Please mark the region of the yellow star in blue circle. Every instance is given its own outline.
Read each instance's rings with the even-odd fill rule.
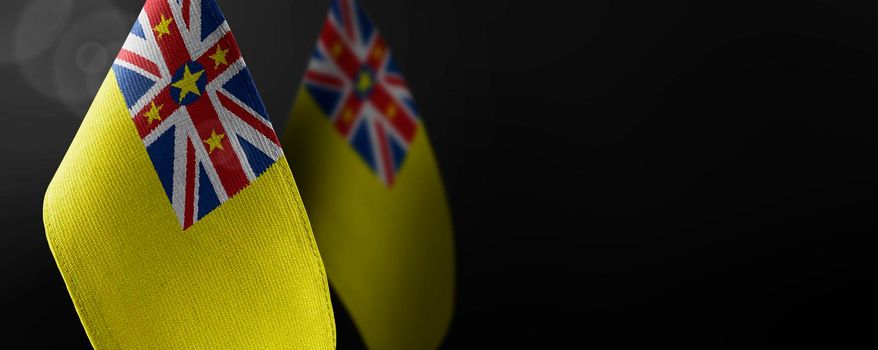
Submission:
[[[190,72],[189,64],[184,65],[185,68],[184,73],[182,78],[172,84],[172,86],[180,89],[179,103],[183,101],[189,93],[193,93],[199,96],[201,95],[201,92],[197,85],[198,80],[204,72],[203,69],[194,73]]]

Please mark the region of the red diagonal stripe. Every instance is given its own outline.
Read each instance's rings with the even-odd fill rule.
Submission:
[[[388,186],[392,185],[394,181],[394,168],[392,163],[392,159],[389,148],[389,141],[384,128],[381,122],[376,120],[374,123],[378,140],[382,161],[384,171]]]
[[[218,91],[217,95],[222,105],[232,113],[269,139],[276,144],[280,145],[276,135],[273,129],[261,121],[255,116],[248,112],[238,104],[224,94]]]
[[[190,56],[175,19],[167,1],[161,0],[148,0],[144,6],[150,22],[150,28],[162,52],[166,64],[169,70],[172,74],[184,63],[190,60]],[[163,34],[160,39],[158,34],[154,28],[162,22],[162,14],[167,19],[174,19],[168,26],[170,34]]]
[[[160,78],[161,74],[158,67],[154,63],[143,57],[137,54],[122,48],[119,53],[117,57],[119,59],[130,63],[154,75],[155,77]]]
[[[241,162],[229,140],[234,135],[229,135],[220,121],[212,103],[207,96],[202,96],[186,107],[196,129],[202,145],[209,154],[209,158],[217,172],[221,182],[229,198],[233,196],[246,186],[249,182],[242,168]],[[212,137],[212,131],[226,136],[221,139],[222,149],[216,149],[212,152],[204,141]]]
[[[190,10],[191,0],[183,0],[182,9],[182,15],[184,19],[186,27],[191,29],[190,22]]]
[[[330,75],[322,73],[308,70],[305,74],[305,79],[323,85],[336,88],[342,88],[344,84],[342,80]]]
[[[370,101],[380,113],[409,144],[413,139],[416,133],[417,125],[414,119],[389,93],[382,85],[376,84],[373,89]],[[386,113],[392,107],[395,111],[395,115],[391,117]]]
[[[383,77],[383,81],[389,85],[397,86],[398,87],[407,89],[407,87],[406,82],[401,78],[403,77],[393,74],[391,75],[386,75]]]
[[[320,35],[320,41],[324,47],[326,53],[344,73],[349,79],[353,80],[360,68],[360,61],[354,54],[347,44],[339,35],[335,28],[330,21],[326,21]]]
[[[184,215],[184,223],[183,228],[185,229],[193,225],[195,213],[194,214],[195,205],[194,201],[195,173],[196,164],[195,157],[195,149],[191,139],[187,133],[186,169],[185,186]],[[212,184],[201,184],[201,186],[209,186]]]

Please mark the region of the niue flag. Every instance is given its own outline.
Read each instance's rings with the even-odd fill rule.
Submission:
[[[421,115],[394,56],[360,4],[352,0],[334,0],[321,30],[283,140],[310,216],[331,284],[351,316],[368,346],[375,349],[436,349],[444,336],[453,312],[454,268],[453,231],[441,177]]]
[[[91,342],[97,348],[334,348],[334,323],[323,266],[297,188],[260,97],[228,25],[214,0],[147,0],[47,192],[44,213],[48,241]]]

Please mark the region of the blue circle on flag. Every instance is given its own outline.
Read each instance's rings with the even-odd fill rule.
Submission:
[[[208,79],[207,74],[204,68],[200,63],[193,61],[188,61],[178,68],[172,78],[169,92],[173,101],[181,105],[188,105],[198,100],[204,92]]]

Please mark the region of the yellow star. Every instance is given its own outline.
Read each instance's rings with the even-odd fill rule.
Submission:
[[[208,57],[210,58],[214,61],[215,65],[214,69],[218,68],[221,64],[229,65],[228,64],[226,60],[226,55],[230,49],[225,49],[224,51],[218,43],[217,47],[216,52],[212,55]]]
[[[379,60],[383,58],[384,52],[383,48],[379,46],[376,46],[372,54],[374,59]]]
[[[372,77],[366,72],[361,72],[358,79],[357,85],[357,89],[362,92],[364,93],[369,90],[372,86],[373,84]]]
[[[158,35],[157,39],[161,39],[164,34],[170,35],[171,33],[169,29],[169,24],[173,22],[173,18],[167,18],[161,13],[161,19],[160,23],[156,25],[153,29]]]
[[[151,102],[151,106],[150,110],[145,113],[145,117],[147,117],[148,121],[149,125],[150,124],[154,121],[159,121],[161,120],[161,116],[160,112],[164,105],[160,105],[156,106],[155,101]]]
[[[343,51],[343,47],[341,43],[340,42],[336,42],[333,46],[331,50],[333,56],[339,56],[341,55]]]
[[[176,82],[172,83],[172,86],[180,89],[179,102],[182,102],[185,98],[190,92],[200,96],[200,91],[197,85],[198,80],[204,72],[204,70],[199,71],[191,74],[188,64],[184,64],[184,73],[182,78]]]
[[[346,123],[350,123],[352,121],[353,117],[353,112],[350,108],[346,108],[343,113],[343,119]]]
[[[396,117],[397,113],[397,111],[396,106],[391,104],[387,107],[386,114],[388,118],[388,119],[392,120]]]
[[[226,134],[217,134],[215,130],[212,130],[211,137],[203,141],[205,143],[209,146],[209,154],[210,154],[217,149],[223,150],[222,141]]]

